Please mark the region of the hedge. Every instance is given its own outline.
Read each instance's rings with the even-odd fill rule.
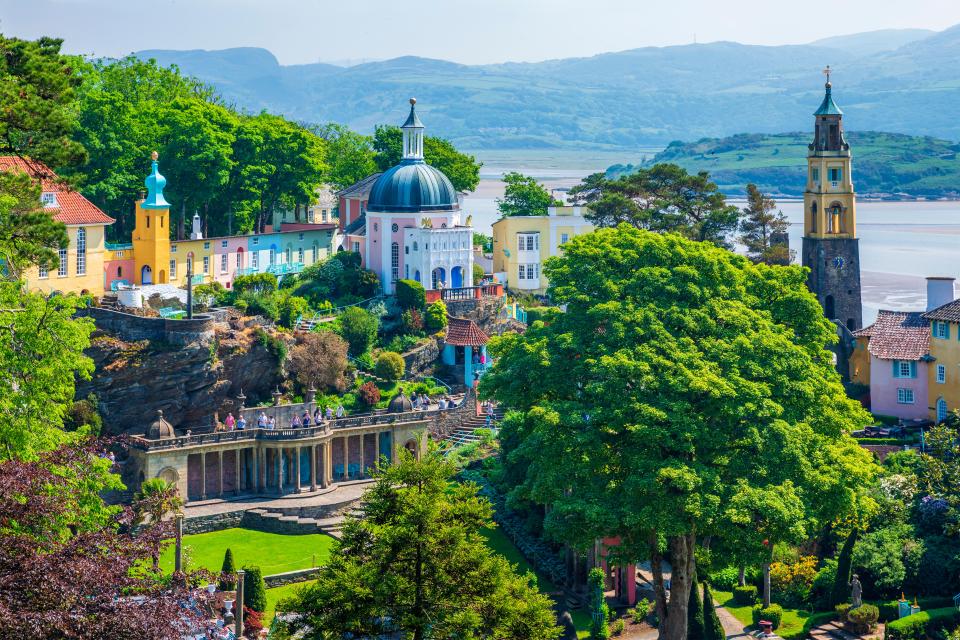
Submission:
[[[761,620],[772,622],[772,628],[776,629],[780,626],[783,616],[783,608],[777,604],[772,604],[768,607],[765,607],[761,604],[756,604],[752,610],[752,617],[754,625],[758,625]]]
[[[733,599],[737,604],[746,605],[751,605],[755,603],[758,595],[758,590],[756,586],[752,585],[747,585],[743,586],[736,586],[733,590]]]
[[[923,611],[889,623],[885,626],[885,640],[924,640],[928,637],[934,637],[942,631],[951,630],[960,624],[960,611],[951,606]]]
[[[885,623],[898,620],[899,616],[899,609],[898,600],[891,600],[886,602],[876,601],[870,601],[871,604],[875,604],[878,608],[879,612],[879,622]],[[951,597],[945,596],[940,596],[936,597],[918,598],[918,605],[924,610],[928,610],[951,607],[953,601]]]
[[[415,280],[401,279],[396,282],[396,300],[402,309],[411,309],[422,310],[425,306],[425,290],[423,285],[419,282]]]

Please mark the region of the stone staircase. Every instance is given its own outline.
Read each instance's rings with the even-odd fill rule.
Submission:
[[[114,310],[120,310],[120,306],[117,295],[112,293],[108,293],[100,298],[99,307]]]
[[[476,433],[478,429],[486,429],[486,415],[479,416],[471,415],[456,430],[442,441],[452,448],[480,441],[480,436]],[[503,410],[499,407],[495,407],[492,424],[495,429],[503,417]]]
[[[876,629],[868,634],[862,636],[852,633],[841,624],[834,620],[830,620],[809,630],[809,638],[816,640],[869,640],[883,638],[885,629],[884,624],[878,624]]]
[[[363,513],[362,507],[358,504],[354,504],[326,517],[310,517],[273,511],[263,508],[250,509],[244,512],[242,526],[255,530],[288,535],[299,535],[323,533],[339,539],[344,522],[348,516],[353,517],[362,517]]]

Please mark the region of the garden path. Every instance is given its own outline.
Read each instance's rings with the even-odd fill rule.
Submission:
[[[183,510],[187,519],[228,513],[256,508],[274,509],[325,506],[345,504],[359,499],[375,480],[369,479],[338,483],[332,490],[322,490],[309,495],[291,494],[280,497],[249,497],[236,500],[218,500],[186,505]]]

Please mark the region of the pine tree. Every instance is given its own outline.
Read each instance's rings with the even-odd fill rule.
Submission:
[[[790,263],[791,253],[783,241],[791,224],[781,210],[776,211],[776,202],[762,193],[755,184],[747,184],[747,197],[748,205],[743,210],[744,217],[740,224],[740,240],[746,248],[748,256],[756,262],[785,265]]]
[[[709,583],[705,582],[704,585],[703,602],[704,630],[704,640],[725,640],[726,637],[725,632],[716,611]]]
[[[589,588],[591,592],[591,614],[592,620],[590,634],[590,640],[605,640],[610,637],[608,621],[609,619],[609,608],[605,601],[604,588],[604,575],[602,570],[598,568],[594,568],[589,573],[588,578]]]
[[[263,578],[261,569],[256,566],[251,567],[244,567],[245,574],[244,583],[244,605],[255,611],[264,612],[266,608],[266,601],[265,584]]]
[[[687,640],[705,640],[705,633],[704,610],[700,595],[699,583],[694,575],[690,588],[689,602],[688,609]]]
[[[850,533],[841,549],[838,559],[838,563],[836,576],[830,600],[831,607],[846,602],[850,593],[850,586],[852,558],[853,549],[857,538],[857,530],[853,529]]]
[[[236,589],[236,582],[234,577],[236,570],[231,549],[227,547],[224,557],[221,570],[222,576],[219,585],[220,591],[232,591]]]

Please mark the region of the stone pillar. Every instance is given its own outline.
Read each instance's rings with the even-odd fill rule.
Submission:
[[[329,485],[333,483],[332,470],[332,440],[328,440],[323,446],[324,447],[323,462],[323,488],[329,487]]]
[[[473,365],[472,360],[473,352],[471,346],[464,346],[464,385],[468,387],[472,387],[473,381]]]
[[[244,612],[243,608],[244,600],[244,583],[245,571],[238,569],[237,576],[238,574],[236,596],[234,605],[236,613],[235,616],[235,634],[236,638],[242,638],[244,629]]]
[[[301,447],[297,445],[293,450],[295,457],[295,463],[293,467],[295,474],[294,484],[295,492],[298,493],[301,491]]]
[[[207,497],[207,484],[206,461],[207,454],[201,451],[201,461],[202,483],[201,500],[205,500]]]
[[[343,439],[344,457],[344,476],[343,480],[349,480],[349,436],[344,435]]]
[[[184,517],[182,513],[177,513],[175,516],[175,572],[179,572],[182,571],[182,547],[183,525],[183,521]]]
[[[317,490],[317,456],[318,448],[315,444],[310,446],[310,490],[313,492]]]
[[[360,459],[359,474],[359,478],[364,478],[366,474],[365,455],[365,434],[361,433],[359,437],[359,449]]]
[[[218,493],[218,497],[223,497],[224,478],[223,457],[223,452],[221,449],[218,453],[218,468],[219,474]]]
[[[284,465],[284,451],[282,447],[275,449],[279,454],[276,460],[277,476],[277,488],[278,494],[283,495]]]
[[[266,467],[266,452],[265,448],[259,447],[255,450],[256,454],[256,474],[255,483],[257,493],[265,491],[267,479],[265,465]]]

